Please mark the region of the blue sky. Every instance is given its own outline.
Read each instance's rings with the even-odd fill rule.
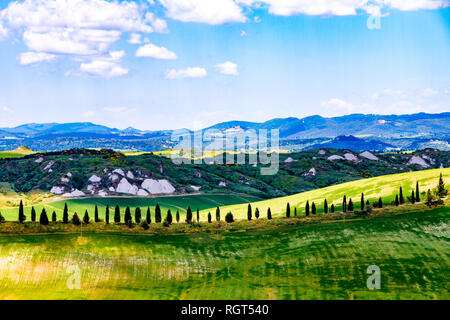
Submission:
[[[119,128],[131,126],[145,130],[205,127],[215,123],[230,120],[264,121],[276,117],[302,117],[315,114],[334,116],[354,113],[401,114],[405,113],[450,111],[450,10],[448,1],[432,0],[409,1],[389,0],[362,1],[350,0],[321,1],[301,0],[266,0],[259,2],[251,0],[157,0],[153,1],[57,0],[0,1],[0,126],[12,126],[30,122],[60,122],[89,121]],[[366,24],[370,15],[380,16],[380,29],[369,29]]]

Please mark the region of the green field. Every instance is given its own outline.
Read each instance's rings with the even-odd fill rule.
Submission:
[[[83,215],[86,209],[93,219],[95,205],[99,206],[99,215],[101,219],[104,219],[106,205],[111,206],[111,219],[113,213],[114,207],[117,203],[121,208],[121,214],[124,215],[125,208],[129,206],[132,210],[133,215],[135,207],[140,207],[146,210],[147,207],[151,207],[152,217],[154,216],[154,210],[156,203],[159,203],[164,217],[169,208],[174,214],[178,209],[184,215],[188,206],[191,206],[192,210],[200,209],[201,210],[240,203],[246,203],[260,200],[260,198],[254,196],[240,195],[221,194],[211,195],[206,194],[202,195],[171,196],[150,198],[134,197],[119,197],[97,198],[75,199],[57,201],[41,205],[34,206],[38,216],[44,206],[50,215],[54,210],[56,212],[59,220],[61,220],[65,203],[67,202],[70,215],[76,212]],[[10,208],[0,208],[0,211],[7,221],[16,221],[18,217],[18,207]],[[29,220],[31,207],[25,207],[25,214]]]
[[[349,222],[340,221],[315,224],[298,224],[264,232],[154,236],[110,235],[86,235],[83,242],[74,235],[52,235],[32,236],[18,235],[0,235],[0,299],[255,299],[449,299],[450,207],[443,207],[438,209],[379,217]],[[370,290],[366,288],[367,267],[375,264],[381,268],[381,290]],[[80,271],[80,289],[69,289],[67,283],[78,267]]]

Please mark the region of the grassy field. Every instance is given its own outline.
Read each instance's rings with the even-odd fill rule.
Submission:
[[[349,221],[338,221],[315,224],[298,224],[269,231],[161,236],[109,235],[88,234],[81,239],[74,235],[53,235],[31,236],[18,235],[0,236],[0,299],[255,299],[449,299],[450,210],[449,206],[438,209]],[[381,268],[381,290],[370,290],[366,288],[367,267],[375,264]],[[67,282],[76,274],[76,270],[80,271],[80,289],[69,289]]]
[[[49,215],[54,211],[56,212],[59,220],[61,220],[65,203],[67,202],[70,216],[76,212],[80,215],[84,214],[87,209],[92,220],[94,217],[94,209],[96,204],[99,209],[99,217],[104,220],[106,204],[111,207],[110,216],[112,220],[115,205],[118,204],[121,208],[121,214],[124,215],[125,209],[128,205],[131,209],[134,218],[134,208],[139,207],[145,209],[143,213],[145,215],[147,206],[151,208],[152,216],[154,218],[154,208],[158,202],[165,217],[168,208],[175,214],[176,210],[180,210],[183,217],[188,206],[195,210],[198,208],[202,210],[209,208],[240,203],[246,203],[261,200],[253,196],[224,194],[210,195],[201,195],[170,196],[150,198],[134,197],[120,197],[94,198],[61,200],[34,206],[39,217],[40,212],[44,206]],[[16,221],[18,217],[18,207],[10,208],[0,208],[0,211],[7,221]],[[25,215],[30,219],[31,206],[25,207]]]
[[[25,147],[20,147],[15,150],[11,151],[0,151],[0,159],[5,158],[18,158],[22,157],[26,155],[29,155],[34,153],[33,151]]]
[[[261,201],[252,204],[253,209],[258,208],[264,217],[266,216],[267,208],[271,207],[272,215],[275,216],[284,215],[286,211],[286,206],[289,201],[291,209],[298,208],[298,213],[304,213],[306,203],[309,199],[310,206],[313,200],[317,207],[317,212],[323,212],[323,202],[326,197],[328,205],[334,204],[338,211],[342,209],[342,199],[345,194],[348,202],[350,197],[355,204],[355,208],[359,208],[361,192],[364,192],[365,200],[374,201],[382,196],[384,204],[389,204],[395,199],[395,195],[399,193],[399,187],[402,187],[405,199],[411,195],[411,191],[415,189],[417,180],[419,183],[419,188],[422,193],[420,198],[425,200],[425,193],[428,189],[432,189],[437,186],[439,175],[442,172],[444,181],[447,187],[450,185],[450,168],[444,168],[404,173],[359,180],[323,188],[290,196]],[[248,204],[238,204],[229,206],[222,207],[221,211],[225,213],[231,211],[236,219],[245,219],[247,216],[247,208]]]

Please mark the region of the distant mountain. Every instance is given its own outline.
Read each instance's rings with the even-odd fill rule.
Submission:
[[[305,149],[327,148],[344,149],[351,150],[357,152],[368,150],[375,151],[385,151],[391,149],[396,149],[396,146],[376,140],[371,139],[366,141],[366,140],[354,137],[355,136],[347,136],[339,136],[328,142],[316,144],[308,147]]]

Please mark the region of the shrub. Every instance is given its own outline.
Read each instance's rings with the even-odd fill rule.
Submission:
[[[90,218],[87,210],[86,209],[83,219],[83,223],[88,224],[89,224],[89,222]]]
[[[41,225],[48,225],[49,223],[49,221],[45,208],[43,208],[41,214],[40,213],[40,217],[39,221]]]
[[[230,212],[228,212],[225,217],[225,221],[228,223],[232,223],[234,222],[234,218],[232,213]]]
[[[6,220],[5,219],[2,215],[0,211],[0,223],[2,223]]]
[[[444,184],[442,173],[440,173],[440,175],[436,193],[439,198],[443,198],[447,196],[448,192],[448,191],[445,187],[445,182]]]
[[[140,225],[144,230],[148,230],[149,228],[149,226],[146,221],[143,221]]]
[[[167,218],[165,218],[162,224],[164,227],[170,227],[170,224],[167,220]]]
[[[256,208],[255,213],[255,218],[258,219],[260,215],[259,210],[260,209]]]
[[[75,212],[72,218],[72,223],[75,225],[80,225],[81,223],[81,222],[76,212]]]

